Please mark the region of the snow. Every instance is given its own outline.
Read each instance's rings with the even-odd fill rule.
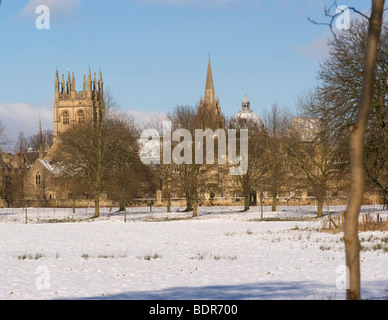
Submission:
[[[93,214],[93,208],[79,208],[74,215],[71,209],[47,208],[27,208],[28,224],[24,223],[25,216],[22,209],[0,209],[0,299],[232,299],[345,299],[345,291],[341,286],[341,268],[344,264],[345,257],[342,233],[324,232],[320,229],[325,218],[316,219],[315,207],[279,207],[277,212],[269,212],[270,208],[265,207],[264,221],[260,221],[260,207],[253,207],[247,212],[240,212],[241,207],[200,207],[199,217],[191,218],[191,213],[182,212],[183,208],[176,208],[169,214],[162,208],[129,208],[125,224],[123,212],[116,212],[117,208],[104,208],[101,217],[97,219],[86,219]],[[381,243],[383,247],[377,250],[365,250],[361,251],[362,295],[363,299],[388,299],[388,293],[388,251],[384,245],[388,232],[361,232],[362,244],[371,248],[374,244]],[[388,213],[377,206],[363,207],[363,213],[378,212],[385,220]],[[330,207],[332,215],[339,214],[344,207]]]

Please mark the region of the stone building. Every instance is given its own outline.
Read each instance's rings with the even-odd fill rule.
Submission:
[[[65,76],[62,74],[62,82],[59,81],[58,72],[56,70],[55,83],[54,124],[54,131],[53,144],[50,149],[46,151],[43,149],[42,130],[40,126],[38,135],[40,142],[40,147],[34,162],[30,165],[26,174],[24,183],[25,197],[30,205],[47,206],[71,206],[75,195],[69,181],[62,179],[59,168],[55,168],[51,163],[52,157],[59,144],[58,139],[64,131],[73,124],[89,121],[97,122],[103,119],[105,112],[102,73],[100,72],[98,82],[96,72],[92,81],[90,68],[87,77],[84,74],[83,90],[76,91],[74,72],[71,79],[69,71],[65,82]],[[88,205],[89,201],[89,194],[85,191],[77,201],[81,205]]]
[[[94,80],[92,80],[90,68],[87,76],[84,75],[83,87],[83,91],[76,91],[74,73],[72,73],[72,79],[70,79],[70,72],[68,72],[67,78],[67,82],[65,82],[64,74],[62,77],[62,82],[59,81],[58,72],[56,72],[55,85],[54,119],[54,142],[66,128],[75,123],[82,123],[86,121],[100,121],[103,117],[105,112],[102,74],[100,70],[99,79],[97,82],[96,72],[94,75]]]

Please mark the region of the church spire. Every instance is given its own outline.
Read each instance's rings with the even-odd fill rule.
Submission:
[[[215,100],[215,95],[213,82],[211,65],[210,56],[209,54],[208,68],[207,73],[206,86],[205,90],[204,103],[208,105],[210,105],[214,104]]]
[[[206,128],[210,128],[214,130],[221,128],[225,128],[225,119],[221,111],[219,98],[216,99],[214,88],[211,65],[210,54],[209,55],[207,73],[205,92],[204,98],[201,97],[198,110],[198,123],[201,127]]]
[[[39,159],[43,159],[44,155],[43,142],[43,136],[41,122],[40,115],[39,118],[39,123],[38,136],[39,152]]]

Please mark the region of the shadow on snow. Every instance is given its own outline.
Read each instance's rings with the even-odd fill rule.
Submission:
[[[133,291],[101,296],[84,297],[79,298],[83,300],[87,299],[94,300],[104,299],[109,300],[265,300],[288,299],[292,300],[309,299],[315,300],[338,299],[343,299],[345,294],[343,290],[337,290],[335,285],[325,286],[319,283],[308,281],[294,281],[284,282],[263,282],[233,285],[220,285],[196,287],[172,287],[161,290],[149,291]]]

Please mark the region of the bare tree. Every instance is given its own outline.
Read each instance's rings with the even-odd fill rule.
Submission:
[[[164,162],[164,143],[161,142],[156,146],[157,152],[160,156],[159,164],[153,164],[155,169],[155,173],[159,179],[159,189],[162,193],[162,198],[164,198],[166,202],[166,206],[167,212],[171,212],[172,197],[175,193],[179,191],[178,183],[175,182],[177,177],[176,172],[178,171],[176,165],[172,162]],[[160,116],[156,116],[143,124],[144,129],[148,129],[157,130],[159,136],[165,139],[164,134],[164,130],[170,130],[170,128],[163,128],[165,122],[170,121],[166,116]],[[167,132],[166,135],[169,136],[171,132]],[[165,142],[171,143],[171,141],[167,141]]]
[[[40,135],[41,134],[37,133],[27,137],[25,142],[26,142],[27,147],[25,148],[26,150],[30,147],[34,150],[39,150],[40,146]],[[47,129],[43,130],[41,139],[43,144],[42,146],[44,150],[48,147],[52,146],[53,142],[53,130],[51,129]],[[17,144],[19,147],[20,143],[19,140],[18,140]]]
[[[287,111],[279,108],[277,104],[275,103],[265,117],[265,127],[268,134],[266,144],[265,165],[266,177],[265,182],[266,188],[272,196],[272,211],[276,211],[277,201],[278,195],[282,188],[284,188],[288,180],[288,159],[285,146],[285,142],[291,123],[290,117]]]
[[[0,121],[0,153],[4,152],[4,150],[9,144],[9,139],[5,133],[4,131],[5,129],[3,124],[1,120]]]
[[[259,124],[251,120],[241,119],[234,119],[227,124],[231,128],[236,129],[237,141],[239,141],[239,130],[244,129],[248,129],[248,162],[247,171],[243,174],[234,176],[234,175],[228,177],[229,185],[232,186],[232,190],[243,195],[244,199],[244,207],[243,211],[249,210],[251,201],[251,197],[254,193],[256,195],[257,191],[261,192],[263,186],[264,178],[265,159],[264,161],[265,154],[266,136],[267,138],[266,131]]]
[[[378,64],[378,51],[382,25],[382,19],[385,0],[371,0],[372,6],[370,16],[367,16],[352,8],[352,10],[361,14],[367,21],[367,31],[365,39],[359,37],[354,39],[358,41],[352,43],[352,48],[359,48],[361,65],[354,63],[352,55],[358,52],[348,50],[343,53],[350,56],[349,62],[346,66],[350,74],[359,77],[358,87],[359,91],[353,96],[352,100],[348,99],[345,94],[347,88],[351,88],[357,83],[344,82],[342,87],[337,85],[338,92],[335,96],[336,99],[344,99],[344,107],[350,111],[351,117],[348,118],[348,126],[350,129],[349,143],[350,165],[350,190],[347,208],[345,212],[345,219],[344,234],[346,257],[346,263],[349,270],[349,287],[347,290],[347,298],[353,300],[357,300],[361,298],[360,283],[360,256],[359,258],[360,246],[358,236],[358,220],[360,208],[363,200],[365,181],[364,144],[366,131],[371,113],[373,109],[375,94],[376,80],[379,73],[376,67]],[[338,78],[342,77],[338,71],[332,70],[332,73]],[[336,16],[333,15],[329,24],[331,26]],[[357,102],[356,108],[354,108],[353,100]],[[330,91],[324,92],[328,97]],[[330,15],[327,9],[325,15]],[[382,84],[386,87],[386,82]]]
[[[331,53],[330,57],[324,60],[318,75],[321,84],[316,88],[323,104],[314,106],[315,117],[327,120],[327,130],[337,133],[338,138],[350,139],[350,128],[356,119],[362,87],[362,81],[368,31],[369,19],[353,20],[348,30],[343,30],[327,42]],[[364,141],[364,162],[365,172],[368,179],[366,187],[376,193],[380,193],[383,204],[388,206],[388,168],[385,164],[388,157],[388,61],[388,27],[383,25],[378,46],[375,74],[373,102],[371,111],[368,117]],[[349,154],[349,143],[342,149]]]
[[[18,136],[18,138],[15,145],[14,151],[17,153],[23,153],[27,152],[28,146],[27,140],[24,135],[23,131],[21,131]]]
[[[201,197],[205,192],[209,192],[216,173],[215,164],[206,164],[205,156],[203,163],[197,163],[195,156],[199,151],[195,149],[195,142],[188,146],[191,154],[189,163],[184,161],[180,164],[175,163],[176,181],[185,195],[186,201],[186,211],[193,211],[193,216],[197,216],[198,212],[198,206],[203,199]],[[171,121],[173,126],[172,131],[179,129],[186,129],[190,133],[192,138],[196,136],[195,129],[207,129],[202,126],[207,124],[203,119],[204,114],[198,114],[198,109],[191,106],[177,106],[168,117]],[[206,148],[206,140],[203,146],[203,153]],[[217,150],[217,146],[215,142],[214,150]],[[175,146],[182,142],[176,142]]]
[[[118,170],[122,169],[123,163],[132,163],[134,158],[138,156],[137,137],[137,131],[133,127],[133,123],[126,121],[124,116],[120,113],[107,110],[103,121],[93,122],[88,122],[76,124],[61,134],[61,143],[52,162],[61,170],[61,174],[75,179],[80,177],[85,183],[94,193],[95,211],[94,217],[99,217],[100,197],[103,192],[109,191],[109,185],[111,178]]]

